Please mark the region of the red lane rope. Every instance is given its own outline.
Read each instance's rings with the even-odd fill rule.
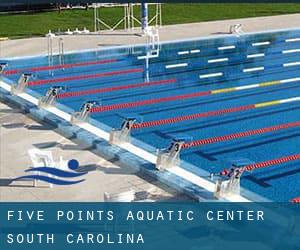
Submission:
[[[167,102],[182,99],[193,98],[202,96],[206,96],[211,94],[211,91],[207,91],[203,92],[199,92],[188,94],[173,96],[160,98],[145,100],[133,102],[114,104],[105,106],[101,106],[93,108],[92,108],[91,112],[93,113],[98,112],[102,112],[109,111],[117,109],[132,108],[134,107],[147,105],[159,103],[163,102]]]
[[[276,131],[290,128],[295,127],[299,127],[300,125],[300,121],[296,121],[298,122],[287,123],[269,127],[261,128],[259,129],[242,132],[227,135],[215,137],[204,139],[194,141],[186,143],[183,144],[182,148],[186,148],[199,146],[202,145],[215,143],[225,141],[232,140],[244,137],[267,133]]]
[[[298,198],[293,198],[291,201],[291,202],[296,203],[300,203],[300,197],[296,197]]]
[[[104,88],[93,89],[78,91],[62,93],[58,95],[58,98],[62,98],[75,97],[85,95],[95,94],[100,93],[109,92],[127,89],[143,87],[155,85],[176,83],[176,79],[166,79],[168,80],[163,80],[147,82],[140,83],[121,86],[110,87]]]
[[[294,155],[286,156],[281,158],[275,159],[270,160],[253,164],[248,165],[238,168],[242,171],[251,171],[257,169],[263,168],[275,165],[279,165],[288,162],[293,161],[300,160],[300,154],[296,154]],[[219,175],[223,176],[227,175],[231,172],[229,170],[225,169],[219,173],[221,174]],[[294,198],[297,199],[299,198]]]
[[[49,79],[34,81],[29,82],[28,86],[40,85],[44,84],[61,82],[66,81],[79,80],[83,79],[98,78],[108,76],[118,75],[125,74],[134,73],[143,72],[143,69],[141,68],[137,68],[135,69],[123,70],[107,72],[95,74],[83,75],[76,76],[66,77],[59,78]]]
[[[139,129],[149,127],[158,126],[173,123],[185,121],[190,120],[207,117],[220,115],[224,114],[231,113],[248,110],[256,108],[255,107],[254,103],[253,105],[248,105],[236,107],[220,110],[206,112],[202,113],[198,113],[189,115],[176,117],[158,120],[151,121],[134,124],[133,123],[132,129]]]
[[[117,59],[107,59],[105,60],[91,61],[76,63],[66,64],[62,65],[46,66],[37,67],[21,69],[15,69],[4,71],[3,75],[4,74],[7,75],[11,75],[24,72],[27,71],[36,72],[40,71],[53,70],[65,68],[70,68],[84,66],[97,65],[102,64],[106,64],[110,63],[117,62]]]
[[[276,159],[274,159],[262,162],[249,165],[242,167],[243,170],[250,171],[257,169],[262,168],[268,167],[273,165],[277,165],[291,161],[295,161],[300,159],[300,154],[295,154],[297,155],[292,155]]]

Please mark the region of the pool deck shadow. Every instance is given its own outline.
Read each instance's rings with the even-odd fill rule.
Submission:
[[[106,167],[96,164],[89,164],[81,166],[77,169],[77,172],[86,172],[101,171],[105,173],[106,174],[123,175],[131,175],[136,173],[136,171],[131,170],[133,169],[125,168],[116,168]]]
[[[35,186],[33,185],[33,181],[29,179],[28,180],[16,181],[15,181],[11,178],[0,178],[0,188],[3,187],[23,188],[48,188],[48,186],[41,186],[43,185]],[[30,184],[26,183],[28,182],[32,184]]]

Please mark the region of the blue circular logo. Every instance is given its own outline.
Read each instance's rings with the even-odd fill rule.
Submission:
[[[68,168],[72,170],[74,170],[78,169],[79,165],[79,162],[77,160],[73,159],[69,161],[68,164]]]

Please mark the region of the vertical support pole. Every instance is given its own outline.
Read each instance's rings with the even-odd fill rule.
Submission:
[[[134,29],[135,25],[134,14],[134,6],[131,2],[130,5],[130,15],[131,25],[131,29]]]
[[[97,32],[98,31],[97,28],[97,5],[98,4],[94,3],[94,31]]]
[[[162,26],[162,5],[163,4],[159,3],[159,24],[161,28]]]
[[[145,82],[149,82],[150,81],[150,77],[149,62],[150,52],[148,51],[147,50],[147,55],[145,59]]]
[[[145,32],[145,31],[148,27],[148,3],[142,3],[141,6],[141,15],[142,27],[142,31]]]
[[[131,14],[130,3],[128,3],[126,7],[127,7],[127,29],[130,29],[131,27]]]
[[[157,28],[158,27],[159,13],[159,4],[156,4],[156,8],[155,21],[155,27]]]
[[[127,11],[126,6],[124,6],[123,10],[124,14],[123,12],[124,18],[123,16],[124,22],[124,30],[128,29],[127,28],[127,21],[126,23],[127,17],[126,19],[127,15]]]

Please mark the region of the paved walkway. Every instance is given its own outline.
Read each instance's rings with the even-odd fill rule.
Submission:
[[[232,24],[241,23],[245,32],[262,31],[272,29],[279,29],[300,27],[300,14],[292,14],[290,15],[284,15],[268,17],[249,18],[230,20],[207,22],[187,24],[163,26],[160,30],[160,37],[161,41],[190,38],[211,35],[220,35],[228,33],[229,27]],[[139,31],[130,31],[132,32],[120,31],[103,31],[103,33],[95,35],[90,35],[64,36],[65,44],[65,51],[83,49],[90,49],[99,47],[114,46],[128,44],[145,43],[145,37],[140,36]],[[12,40],[1,42],[0,56],[3,57],[46,54],[47,50],[47,39],[43,37],[37,38]],[[54,43],[54,52],[58,52],[58,37]]]

